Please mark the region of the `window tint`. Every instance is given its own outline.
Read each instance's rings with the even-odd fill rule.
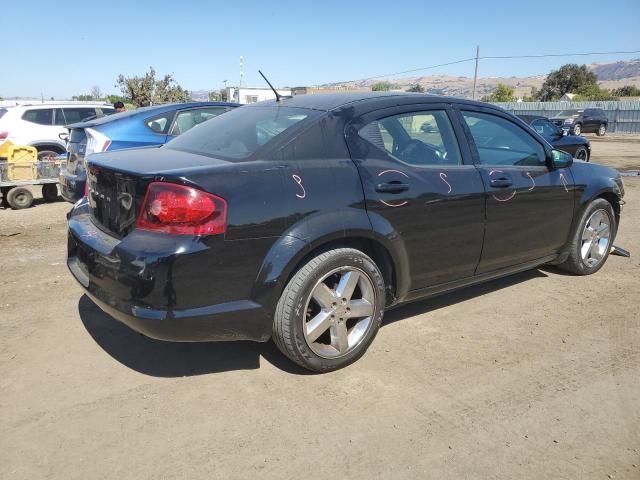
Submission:
[[[0,108],[0,118],[2,118],[2,116],[6,113],[7,113],[8,110],[3,108]]]
[[[480,158],[480,162],[485,165],[545,166],[545,155],[544,148],[523,129],[511,122],[495,115],[467,111],[462,112],[466,123],[470,130]]]
[[[445,110],[425,111],[397,115],[388,117],[371,122],[360,130],[359,135],[367,141],[380,148],[404,163],[417,166],[442,165],[456,165],[461,163],[459,149],[449,120]]]
[[[53,109],[32,109],[25,112],[22,117],[23,120],[42,125],[53,125]]]
[[[561,134],[560,129],[556,125],[549,121],[545,119],[536,119],[531,124],[532,128],[538,133],[543,136],[548,137]]]
[[[144,120],[145,125],[155,133],[160,134],[167,134],[168,131],[171,125],[171,122],[175,113],[174,111],[170,111]]]
[[[108,108],[102,107],[96,109],[98,113],[98,116],[104,116],[111,115],[117,112],[112,108]]]
[[[211,107],[209,108],[202,108],[189,110],[178,112],[170,134],[176,136],[184,133],[195,126],[227,111],[225,107]]]
[[[94,107],[64,107],[64,115],[66,120],[66,124],[71,124],[83,121],[91,118],[95,118],[96,114]]]
[[[186,151],[231,160],[245,159],[252,155],[261,147],[280,137],[283,133],[303,124],[321,115],[319,111],[307,109],[275,106],[271,107],[246,107],[236,108],[222,116],[215,117],[197,128],[192,129],[168,143],[166,148]]]

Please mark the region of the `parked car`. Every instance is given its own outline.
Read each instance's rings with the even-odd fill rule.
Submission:
[[[68,267],[73,275],[100,308],[139,332],[154,338],[177,341],[248,340],[265,341],[271,338],[285,355],[303,367],[318,372],[340,368],[358,359],[373,341],[386,308],[551,263],[577,275],[597,272],[606,260],[619,223],[623,186],[618,171],[592,163],[574,162],[570,154],[554,149],[526,124],[500,108],[463,99],[411,94],[355,93],[300,96],[244,106],[195,128],[162,147],[97,154],[88,159],[89,193],[69,213]],[[420,126],[429,120],[437,124],[439,135],[429,134],[430,144]],[[475,131],[483,122],[492,128]]]
[[[571,134],[567,129],[562,129],[545,117],[533,115],[518,115],[519,118],[529,125],[555,148],[567,152],[577,159],[585,161],[589,161],[591,153],[591,149],[590,142],[585,137]]]
[[[111,105],[66,103],[52,104],[45,104],[19,105],[0,109],[0,141],[9,140],[15,145],[35,147],[38,151],[38,158],[51,158],[66,152],[66,144],[64,138],[67,132],[66,125],[77,122],[90,117],[101,117],[115,113],[114,109]]]
[[[196,125],[238,106],[237,104],[220,102],[193,102],[189,103],[176,103],[140,108],[136,110],[122,112],[106,118],[98,118],[83,122],[69,125],[68,156],[65,168],[61,172],[59,181],[63,198],[71,203],[79,200],[84,194],[86,175],[84,164],[84,158],[92,153],[147,146],[161,145],[190,129]]]
[[[585,109],[572,109],[564,110],[551,118],[551,121],[560,128],[567,128],[576,135],[583,133],[595,133],[599,136],[604,136],[608,128],[608,119],[604,111],[599,108],[589,108]]]

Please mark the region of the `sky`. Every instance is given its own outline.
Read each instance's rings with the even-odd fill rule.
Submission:
[[[259,1],[119,0],[102,1],[2,0],[1,14],[3,67],[0,73],[0,97],[40,97],[61,99],[89,92],[95,84],[105,93],[119,93],[114,83],[118,74],[141,75],[153,65],[158,75],[173,74],[180,85],[189,90],[209,90],[221,88],[225,79],[229,86],[239,84],[239,56],[244,56],[244,85],[264,86],[256,70],[261,69],[275,86],[306,86],[364,78],[471,58],[479,44],[481,56],[543,54],[640,50],[640,0],[626,0],[566,2],[539,0],[532,2],[477,0],[431,2],[424,0]],[[557,57],[536,59],[480,60],[479,77],[526,76],[544,74],[566,63],[599,63],[640,58],[640,53],[577,57]],[[474,61],[400,76],[440,74],[473,77]]]

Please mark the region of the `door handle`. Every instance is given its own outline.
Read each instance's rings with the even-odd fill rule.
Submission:
[[[391,182],[387,183],[382,183],[377,185],[375,189],[377,192],[384,193],[400,193],[409,189],[409,184],[397,182]]]
[[[491,187],[496,188],[505,188],[511,186],[512,186],[512,181],[509,179],[505,177],[500,177],[502,178],[491,179],[490,183]]]

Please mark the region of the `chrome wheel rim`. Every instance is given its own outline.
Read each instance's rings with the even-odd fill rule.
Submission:
[[[354,350],[366,336],[373,323],[372,319],[375,312],[376,291],[370,278],[361,270],[354,267],[341,267],[331,271],[315,284],[307,300],[304,312],[303,327],[304,336],[307,344],[316,355],[325,358],[339,358]]]
[[[574,134],[576,135],[580,135],[581,131],[581,129],[580,125],[576,125],[574,128]]]
[[[611,232],[609,216],[605,210],[599,209],[592,213],[587,221],[582,234],[581,255],[583,261],[585,265],[591,268],[600,264],[605,257],[610,243]]]
[[[604,135],[605,131],[605,129],[604,125],[601,125],[599,128],[599,134],[600,136]]]

